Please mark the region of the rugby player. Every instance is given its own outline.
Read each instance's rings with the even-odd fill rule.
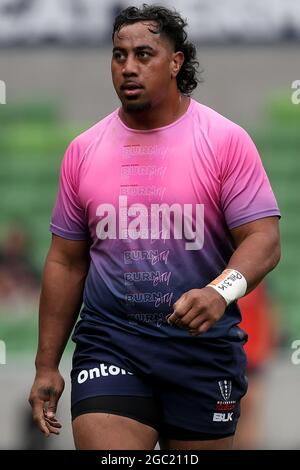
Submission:
[[[60,424],[56,417],[57,404],[65,385],[58,368],[66,343],[74,326],[73,340],[76,344],[71,375],[73,432],[76,449],[153,449],[158,441],[162,449],[231,449],[239,414],[239,403],[247,389],[245,352],[242,348],[248,336],[238,325],[241,319],[236,300],[252,290],[278,263],[280,256],[279,227],[279,209],[256,148],[246,130],[190,97],[197,84],[197,64],[195,46],[187,40],[186,23],[177,12],[158,6],[145,5],[141,8],[129,7],[117,16],[113,27],[112,82],[122,104],[119,108],[70,143],[62,163],[58,195],[51,222],[52,241],[44,269],[40,306],[39,344],[36,359],[36,376],[30,396],[35,422],[46,435],[59,433]]]

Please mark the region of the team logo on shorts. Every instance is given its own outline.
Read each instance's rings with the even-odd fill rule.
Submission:
[[[232,381],[228,380],[223,380],[218,382],[221,394],[225,402],[226,400],[226,402],[230,399],[232,388]]]
[[[220,401],[217,402],[216,411],[213,415],[213,422],[226,422],[233,421],[233,411],[236,405],[236,401],[229,401],[231,395],[232,389],[232,380],[222,380],[218,382],[218,383],[221,394],[224,402]]]
[[[217,401],[216,407],[215,409],[216,413],[214,413],[213,417],[213,421],[221,421],[225,422],[228,421],[232,421],[232,413],[236,406],[236,401],[234,400],[229,401],[232,391],[232,380],[222,380],[218,382],[221,395],[224,401]]]

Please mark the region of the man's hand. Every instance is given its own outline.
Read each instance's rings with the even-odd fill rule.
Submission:
[[[29,402],[32,407],[33,418],[40,430],[48,437],[50,433],[59,434],[59,428],[61,428],[61,424],[57,420],[55,416],[58,401],[64,389],[64,380],[57,369],[56,370],[50,369],[44,369],[41,371],[37,371],[36,377],[30,393]]]
[[[188,329],[192,336],[197,336],[205,332],[215,324],[223,315],[226,307],[226,303],[223,297],[211,287],[207,287],[200,289],[193,289],[183,294],[173,305],[174,311],[168,318],[168,322],[172,325]]]

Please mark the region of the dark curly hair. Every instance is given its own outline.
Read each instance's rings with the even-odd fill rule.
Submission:
[[[132,24],[136,22],[147,20],[154,21],[158,24],[158,28],[154,30],[148,29],[154,34],[162,33],[170,39],[174,46],[176,52],[180,51],[184,54],[185,60],[176,78],[178,88],[184,95],[190,95],[197,86],[200,81],[197,76],[198,72],[199,63],[196,58],[196,48],[191,42],[187,41],[187,34],[184,28],[187,26],[187,22],[181,17],[179,13],[158,5],[152,5],[145,4],[140,8],[131,6],[121,11],[115,19],[113,27],[112,39],[114,40],[114,35],[119,32],[124,25]]]

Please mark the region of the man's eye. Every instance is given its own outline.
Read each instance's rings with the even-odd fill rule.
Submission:
[[[115,52],[113,55],[114,59],[118,60],[122,60],[126,57],[125,56],[123,53],[119,52]]]
[[[144,58],[148,58],[150,56],[149,52],[144,51],[140,51],[138,54],[139,57]]]

